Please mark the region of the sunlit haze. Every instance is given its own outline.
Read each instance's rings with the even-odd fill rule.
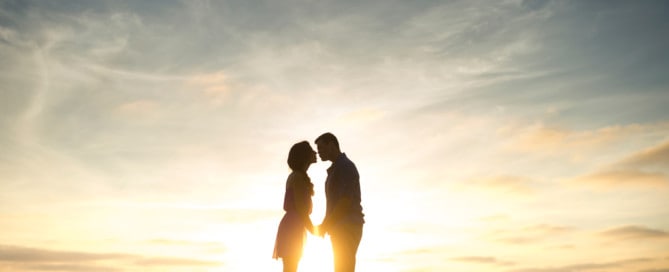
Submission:
[[[281,261],[271,257],[281,216],[286,178],[290,172],[286,160],[291,145],[305,139],[311,143],[325,131],[338,136],[342,150],[358,166],[366,224],[358,255],[358,271],[565,272],[669,272],[669,1],[246,1],[38,1],[0,0],[0,271],[34,272],[53,271],[281,271]],[[299,271],[332,271],[331,249],[328,240],[309,235]],[[318,161],[307,171],[315,185],[313,221],[320,224],[325,212],[324,183],[329,162]]]

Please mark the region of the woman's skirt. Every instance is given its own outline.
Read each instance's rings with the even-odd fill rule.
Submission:
[[[273,258],[301,258],[304,242],[306,238],[306,231],[304,223],[298,214],[294,212],[288,212],[283,217],[279,225],[274,249]]]

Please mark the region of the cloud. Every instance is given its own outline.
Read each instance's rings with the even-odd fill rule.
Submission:
[[[658,145],[639,152],[625,159],[617,164],[621,166],[645,168],[650,167],[655,167],[664,169],[669,168],[669,141],[667,141]]]
[[[464,186],[481,188],[485,190],[489,190],[505,194],[522,195],[530,195],[534,193],[533,185],[535,183],[532,179],[525,177],[509,175],[498,175],[500,176],[495,176],[479,178],[471,178],[464,182]]]
[[[628,225],[630,226],[624,226],[611,229],[600,232],[601,235],[610,238],[618,239],[622,240],[635,239],[662,239],[669,238],[669,232],[662,230],[654,229],[642,226]]]
[[[222,264],[220,262],[210,261],[206,261],[190,259],[180,258],[167,258],[161,257],[163,258],[146,258],[134,261],[134,263],[141,266],[218,266]]]
[[[54,261],[67,262],[86,262],[104,260],[125,260],[134,258],[136,256],[125,254],[110,254],[92,253],[69,251],[61,251],[22,247],[6,245],[0,245],[0,261],[23,262],[50,262]]]
[[[216,105],[220,105],[226,102],[226,100],[230,98],[230,92],[236,89],[240,88],[240,86],[234,86],[226,72],[222,71],[216,71],[218,72],[200,74],[191,76],[190,78],[186,80],[186,85],[191,86],[200,92],[209,99],[212,104]]]
[[[648,172],[632,169],[630,170],[625,169],[621,170],[604,170],[596,172],[579,177],[570,180],[571,183],[593,185],[604,188],[627,187],[640,187],[661,188],[669,186],[669,176],[663,173],[656,173]]]
[[[508,137],[512,139],[506,148],[511,151],[530,153],[535,153],[549,155],[567,155],[576,156],[593,151],[601,151],[602,148],[610,147],[611,144],[641,135],[654,135],[669,132],[669,122],[660,122],[662,123],[639,124],[619,125],[607,126],[589,130],[572,130],[565,128],[548,126],[541,123],[523,127],[515,126],[507,126],[497,131],[501,136]],[[655,156],[667,156],[667,151],[663,149],[656,152],[661,154],[651,153]]]
[[[201,245],[210,246],[221,246],[221,243],[215,242],[200,242],[183,240],[161,239],[153,239],[147,241],[148,243],[164,245],[187,246],[203,246]]]
[[[15,266],[27,269],[31,271],[73,271],[71,272],[78,271],[86,272],[95,271],[106,272],[125,271],[124,269],[116,268],[105,266],[88,265],[66,264],[56,264],[50,263],[48,264],[36,264],[38,265],[30,264],[18,264]]]
[[[221,266],[220,262],[184,258],[164,257],[148,257],[140,255],[130,254],[108,253],[95,253],[72,251],[65,251],[35,248],[7,245],[0,245],[0,264],[5,264],[28,268],[40,271],[117,271],[129,265],[152,266]],[[98,263],[104,263],[104,266]]]
[[[489,239],[506,244],[519,245],[538,243],[546,240],[565,236],[575,229],[571,227],[545,224],[539,224],[517,229],[498,230],[491,232],[488,236]]]
[[[386,113],[382,110],[373,108],[361,108],[363,109],[358,109],[350,112],[343,115],[338,118],[338,122],[349,125],[359,123],[365,123],[376,120],[383,117]]]
[[[483,217],[477,219],[480,221],[486,223],[497,223],[510,222],[508,221],[512,218],[508,215],[504,214],[496,214],[487,216]]]
[[[135,118],[149,117],[155,115],[159,109],[159,105],[156,101],[146,100],[136,100],[138,101],[127,102],[122,104],[117,107],[117,112],[122,115],[130,117],[134,119]]]
[[[667,79],[662,72],[667,60],[666,46],[669,41],[656,24],[667,26],[666,7],[658,8],[657,3],[644,4],[621,2],[608,5],[592,2],[565,2],[553,1],[544,5],[512,2],[520,6],[501,4],[470,15],[467,9],[455,9],[472,19],[445,23],[466,30],[434,43],[443,56],[462,56],[473,63],[477,60],[484,60],[489,68],[481,70],[480,77],[472,79],[466,90],[457,94],[436,98],[433,106],[451,108],[473,113],[482,112],[493,114],[494,109],[499,106],[509,109],[507,114],[529,118],[546,117],[568,126],[593,127],[610,124],[613,119],[624,125],[643,120],[665,120],[666,112],[659,109],[669,100],[665,94]],[[495,63],[495,48],[509,46],[522,39],[528,49]],[[493,80],[493,84],[476,84],[487,80],[486,75],[504,75],[509,73],[521,76]],[[543,113],[548,109],[555,109],[560,115],[547,116]],[[636,102],[649,106],[644,108],[630,107]],[[449,18],[461,18],[458,16],[441,16]],[[578,27],[584,25],[591,26],[587,28]],[[630,54],[631,50],[639,54]]]
[[[603,188],[629,187],[652,188],[665,188],[669,186],[669,175],[665,170],[669,163],[669,142],[664,142],[650,148],[635,153],[590,173],[574,178],[567,181],[575,184],[592,185]]]
[[[461,257],[457,257],[451,258],[451,260],[459,262],[475,263],[484,264],[493,264],[497,265],[506,266],[514,265],[516,263],[504,261],[501,261],[494,257],[484,256],[463,256]]]
[[[647,258],[639,258],[635,259],[628,259],[614,262],[600,263],[584,263],[564,266],[552,267],[543,267],[515,269],[506,272],[563,272],[586,271],[600,271],[603,269],[615,269],[619,270],[628,271],[626,266],[636,264],[645,263],[653,261],[653,259]]]
[[[217,242],[207,242],[191,241],[183,240],[161,239],[152,239],[145,242],[156,245],[164,246],[185,247],[191,247],[195,249],[201,249],[206,252],[210,252],[218,254],[224,253],[227,249],[223,243]]]

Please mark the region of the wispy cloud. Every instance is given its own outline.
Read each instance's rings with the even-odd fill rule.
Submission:
[[[514,127],[510,126],[500,129],[498,133],[509,136],[513,139],[508,146],[509,149],[524,152],[534,152],[547,155],[569,155],[577,158],[593,151],[602,151],[603,148],[609,148],[611,145],[623,140],[637,137],[641,135],[655,136],[660,135],[669,131],[669,123],[664,122],[660,123],[620,125],[609,126],[598,128],[591,130],[573,130],[557,127],[552,127],[542,124],[537,124],[525,127]]]
[[[105,253],[96,253],[73,251],[65,251],[25,247],[6,245],[0,245],[0,263],[33,269],[40,271],[62,270],[73,271],[85,271],[89,269],[104,271],[118,271],[122,267],[136,265],[152,267],[177,266],[207,266],[211,267],[223,265],[219,262],[185,258],[163,257],[149,257],[133,254]]]
[[[136,265],[152,267],[159,266],[165,266],[169,267],[176,266],[181,266],[192,267],[203,266],[212,267],[219,266],[223,263],[215,261],[207,261],[191,259],[181,258],[174,258],[161,257],[157,258],[145,258],[134,261]]]
[[[124,103],[117,107],[117,112],[122,115],[126,116],[129,118],[133,119],[145,117],[149,117],[152,115],[156,114],[160,106],[157,102],[148,100],[138,100],[135,101]]]
[[[502,261],[494,257],[484,256],[461,256],[463,257],[458,257],[450,258],[451,260],[459,262],[474,263],[484,264],[488,264],[504,266],[511,266],[516,264],[514,262]]]
[[[122,269],[108,266],[100,265],[90,265],[68,264],[56,264],[52,263],[38,264],[32,264],[20,263],[18,264],[11,264],[13,267],[21,269],[26,269],[30,271],[72,271],[74,272],[79,271],[83,272],[92,271],[110,272],[121,271],[125,271]]]
[[[669,161],[669,143],[664,142],[650,148],[636,152],[591,173],[571,179],[570,182],[578,184],[594,185],[605,188],[613,188],[621,186],[625,187],[629,186],[636,187],[666,188],[669,184],[669,174],[664,171],[665,167]]]
[[[653,168],[666,169],[666,167],[669,167],[669,142],[665,142],[634,154],[618,163],[618,165],[623,166],[635,167],[644,168]]]
[[[601,235],[610,238],[623,240],[634,239],[660,239],[669,238],[669,232],[662,230],[649,228],[644,226],[639,226],[632,225],[626,226],[618,227],[607,230],[600,232]]]
[[[18,246],[2,245],[0,248],[1,253],[0,256],[0,260],[4,261],[19,262],[50,262],[54,261],[67,262],[86,262],[104,260],[126,260],[138,257],[130,254],[102,253],[93,253],[70,251],[47,250],[45,249],[22,247]]]
[[[487,235],[489,239],[506,244],[521,245],[533,244],[545,242],[545,241],[559,237],[563,238],[575,230],[572,227],[544,224],[537,225],[529,226],[523,228],[495,230]]]
[[[585,271],[598,271],[602,269],[611,269],[623,271],[625,270],[627,265],[641,264],[646,263],[653,261],[653,259],[649,258],[639,258],[637,259],[628,259],[614,262],[596,263],[582,263],[570,265],[563,266],[549,267],[543,267],[527,268],[508,270],[508,272],[562,272]]]
[[[145,242],[152,245],[167,246],[171,246],[176,248],[187,247],[204,252],[210,253],[223,254],[228,250],[224,243],[216,242],[191,241],[187,240],[160,239],[159,239],[152,239]]]
[[[499,176],[486,177],[478,178],[474,178],[464,181],[463,186],[479,188],[483,190],[488,190],[498,192],[504,194],[510,194],[515,196],[522,195],[531,195],[536,191],[532,188],[536,186],[534,181],[530,178],[510,175],[501,175]]]
[[[605,170],[589,174],[571,180],[569,181],[578,184],[594,185],[602,188],[631,187],[661,188],[669,186],[669,176],[663,173],[658,173],[646,172],[634,169],[624,169],[620,170]]]

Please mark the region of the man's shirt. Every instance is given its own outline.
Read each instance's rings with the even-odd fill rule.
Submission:
[[[327,170],[328,174],[325,185],[325,190],[327,202],[326,211],[326,217],[331,215],[334,210],[336,203],[344,197],[348,197],[352,203],[348,209],[337,222],[332,222],[332,226],[344,222],[359,224],[364,224],[361,202],[361,195],[359,179],[359,174],[354,163],[348,159],[343,152],[332,164]]]

